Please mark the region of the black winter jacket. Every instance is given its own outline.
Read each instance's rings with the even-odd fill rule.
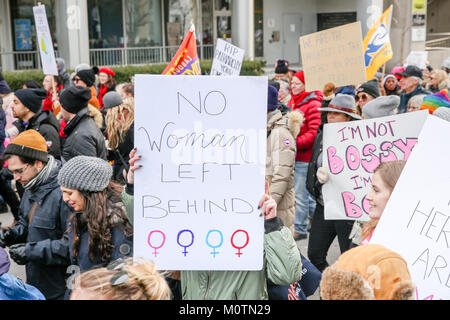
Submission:
[[[106,160],[106,150],[104,137],[92,118],[90,117],[88,108],[85,108],[78,113],[67,125],[63,130],[67,137],[63,139],[62,155],[61,153],[63,162],[67,162],[73,157],[81,155],[97,157]]]
[[[57,176],[61,167],[59,160],[58,167],[52,171],[48,179],[41,184],[35,192],[28,190],[24,192],[19,211],[20,220],[12,229],[13,243],[22,243],[26,242],[26,256],[29,261],[26,265],[26,273],[27,283],[34,286],[40,290],[47,299],[63,299],[66,287],[66,270],[70,263],[69,256],[69,249],[63,238],[64,233],[67,229],[68,219],[71,213],[71,209],[67,205],[62,198],[62,192],[57,181]],[[30,224],[28,223],[30,210],[36,201],[38,204]]]
[[[306,185],[308,191],[315,197],[316,201],[323,206],[323,203],[319,203],[322,201],[322,185],[317,178],[316,173],[318,169],[317,164],[317,160],[320,154],[323,150],[323,129],[324,123],[322,123],[318,129],[316,138],[315,138],[312,150],[312,155],[308,167]]]

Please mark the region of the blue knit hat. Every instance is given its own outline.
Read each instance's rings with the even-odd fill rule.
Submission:
[[[268,104],[267,109],[268,111],[272,111],[278,108],[278,93],[277,89],[273,86],[269,85],[268,88]]]

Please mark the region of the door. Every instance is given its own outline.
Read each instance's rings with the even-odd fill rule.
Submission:
[[[282,40],[283,38],[282,50],[283,58],[287,60],[291,65],[300,63],[300,55],[299,37],[301,36],[301,32],[302,18],[301,14],[283,14],[283,31]]]

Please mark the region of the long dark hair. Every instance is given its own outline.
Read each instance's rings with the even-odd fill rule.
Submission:
[[[81,222],[79,218],[80,213],[72,215],[71,223],[74,229],[74,235],[72,244],[73,249],[72,253],[74,257],[78,257],[81,239],[81,233],[84,225],[86,225],[89,233],[88,255],[91,262],[95,263],[95,257],[100,257],[103,262],[108,262],[111,258],[111,254],[114,247],[112,243],[112,228],[119,227],[123,229],[125,237],[133,236],[133,228],[126,214],[121,198],[122,186],[116,183],[111,181],[105,190],[98,192],[90,192],[80,191],[85,203],[85,208],[81,215]]]

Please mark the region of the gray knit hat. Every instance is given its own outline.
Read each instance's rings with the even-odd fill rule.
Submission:
[[[399,96],[393,95],[388,96],[381,96],[375,99],[370,101],[364,106],[362,110],[362,114],[365,119],[370,119],[387,116],[395,114],[395,109],[399,106],[400,102]]]
[[[450,108],[446,107],[438,107],[433,113],[433,115],[438,117],[449,122],[450,122]]]
[[[107,109],[115,107],[121,105],[123,102],[123,100],[121,96],[118,92],[115,91],[111,91],[107,93],[103,96],[104,109]]]
[[[66,188],[82,191],[96,192],[103,191],[108,185],[113,173],[112,167],[104,160],[99,158],[86,156],[78,156],[71,159],[63,165],[58,175],[58,183],[62,186]]]

